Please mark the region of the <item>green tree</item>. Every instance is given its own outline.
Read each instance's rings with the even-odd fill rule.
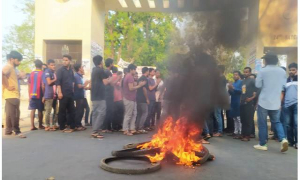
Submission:
[[[119,12],[109,11],[106,17],[105,40],[105,57],[110,57],[116,59],[117,61],[121,58],[129,62],[133,62],[137,65],[154,66],[159,66],[163,67],[163,62],[166,57],[171,39],[170,35],[176,31],[176,22],[172,14],[156,13],[146,13],[124,12]]]
[[[16,7],[18,8],[22,11],[25,17],[25,18],[24,22],[20,25],[13,25],[10,29],[8,34],[4,36],[3,41],[2,53],[3,55],[3,61],[6,62],[6,54],[8,54],[11,50],[15,50],[20,52],[23,56],[24,58],[20,66],[19,65],[19,70],[26,72],[30,72],[32,67],[32,63],[34,60],[34,40],[35,18],[35,5],[34,0],[23,0],[20,4],[21,7]]]

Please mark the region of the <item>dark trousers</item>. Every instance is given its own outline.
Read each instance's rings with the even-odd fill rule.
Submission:
[[[113,112],[114,103],[113,99],[106,99],[106,114],[104,122],[101,129],[104,130],[111,130],[112,128],[112,122],[114,117]]]
[[[113,109],[113,113],[112,128],[115,130],[121,130],[122,128],[123,121],[124,115],[124,106],[123,101],[116,101],[115,103],[114,101],[113,107],[114,105]]]
[[[72,97],[68,97],[64,96],[63,97],[60,101],[59,99],[59,106],[58,121],[60,126],[60,130],[66,129],[65,128],[66,122],[70,127],[72,129],[76,128],[75,127],[75,110],[74,101]],[[68,118],[67,116],[68,114]]]
[[[79,99],[75,100],[76,102],[76,109],[75,122],[75,126],[77,127],[81,127],[82,125],[82,123],[81,122],[84,114],[84,110],[87,104],[87,102],[86,98],[82,98],[84,99]]]
[[[298,103],[296,103],[288,107],[283,107],[283,112],[284,124],[283,122],[285,132],[289,142],[292,145],[297,144],[298,136]]]
[[[210,114],[206,121],[207,125],[207,128],[211,136],[213,136],[214,126],[214,121],[215,117],[214,116],[214,112],[210,113]]]
[[[85,100],[84,106],[85,112],[85,123],[89,123],[88,122],[89,117],[90,109],[88,102],[86,98],[84,98]]]
[[[252,103],[248,103],[246,104],[242,104],[240,107],[240,115],[242,126],[242,135],[245,136],[250,136],[250,135],[252,132],[253,123],[254,107]]]
[[[233,133],[234,129],[234,123],[233,119],[230,115],[230,110],[227,110],[226,112],[227,124],[227,128],[226,126],[227,132],[232,133]]]
[[[17,98],[8,98],[10,99],[6,99],[5,107],[6,119],[6,127],[5,134],[12,134],[12,131],[14,131],[16,135],[17,134],[21,133],[19,126],[19,118],[20,114],[19,112],[20,100]]]
[[[252,115],[253,118],[252,123],[252,127],[251,134],[254,135],[255,135],[255,125],[254,121],[255,107]]]
[[[149,105],[148,106],[148,115],[145,122],[144,127],[147,127],[154,126],[154,120],[155,122],[154,117],[155,105],[155,101],[153,101],[151,100]]]
[[[161,102],[155,102],[155,106],[154,115],[156,123],[156,125],[160,123],[159,122],[161,114]]]

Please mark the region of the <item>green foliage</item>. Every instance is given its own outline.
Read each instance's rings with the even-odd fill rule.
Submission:
[[[119,12],[109,11],[106,17],[105,40],[105,58],[110,57],[116,59],[117,61],[121,58],[129,62],[133,62],[137,65],[152,66],[156,66],[162,70],[165,71],[164,63],[163,62],[166,58],[167,53],[169,45],[171,41],[170,35],[175,31],[176,27],[176,22],[174,19],[172,14],[156,13],[145,13],[123,12]]]
[[[24,22],[20,25],[15,25],[10,28],[10,32],[5,36],[4,35],[3,42],[2,53],[3,55],[2,60],[4,64],[6,61],[6,56],[11,50],[15,50],[19,52],[23,55],[24,59],[19,67],[19,71],[30,72],[32,67],[32,63],[34,60],[34,40],[35,18],[34,14],[35,10],[34,9],[35,7],[34,0],[24,0],[19,4],[23,7],[16,7],[18,8],[22,11],[25,17],[26,17]]]

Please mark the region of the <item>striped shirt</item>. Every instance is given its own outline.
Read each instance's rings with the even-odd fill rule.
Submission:
[[[294,104],[298,102],[298,85],[297,76],[296,76],[292,78],[288,78],[287,81],[286,86],[285,84],[284,90],[285,94],[284,105],[286,108],[289,107]]]

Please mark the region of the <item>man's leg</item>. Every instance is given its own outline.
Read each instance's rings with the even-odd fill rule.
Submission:
[[[240,106],[240,113],[241,123],[243,124],[242,129],[242,136],[246,137],[244,136],[246,136],[247,121],[246,123],[247,119],[247,116],[246,118],[247,114],[247,108],[245,104],[244,104]]]
[[[267,124],[267,120],[268,110],[265,109],[260,106],[258,106],[257,114],[258,118],[258,122],[259,136],[259,144],[262,146],[266,144],[267,142],[268,137]]]
[[[35,111],[37,110],[34,109],[32,110],[31,111],[30,115],[31,123],[31,127],[32,131],[34,129],[36,129],[34,122],[35,116]]]
[[[128,132],[130,127],[129,128],[131,120],[133,116],[134,106],[134,102],[132,101],[130,101],[124,98],[125,115],[124,117],[123,126],[123,130],[124,132]]]
[[[40,129],[44,129],[43,122],[43,110],[38,110],[39,126]]]
[[[159,122],[161,115],[161,102],[156,102],[156,127],[159,123]]]
[[[130,131],[135,131],[136,130],[135,121],[136,123],[137,110],[137,106],[136,102],[133,102],[133,110],[132,114],[133,114],[131,119],[130,126]]]
[[[137,130],[140,130],[140,125],[142,114],[142,106],[141,108],[142,104],[143,103],[137,103],[137,115],[136,126]]]
[[[15,133],[17,135],[21,133],[19,126],[19,118],[20,120],[18,110],[20,106],[20,100],[16,98],[12,98],[11,100],[10,98],[10,103],[13,105],[10,114],[11,112],[12,122],[12,126]]]
[[[292,115],[292,111],[290,111],[290,108],[283,107],[282,110],[282,111],[284,115],[285,123],[285,125],[284,129],[286,129],[287,136],[286,136],[290,145],[293,146],[295,142],[294,143],[294,138],[292,137],[292,133],[293,129],[291,125],[292,123],[292,118],[290,118],[294,115]]]
[[[58,120],[60,128],[60,130],[64,130],[65,129],[66,119],[66,114],[67,110],[66,112],[67,107],[68,99],[67,97],[63,97],[60,101],[59,99],[59,107]]]
[[[222,135],[223,131],[222,117],[221,114],[221,108],[215,108],[214,115],[217,121],[218,127],[218,133],[221,133]]]
[[[75,129],[75,110],[74,99],[72,97],[68,97],[67,104],[67,111],[69,116],[67,120],[68,125],[70,125],[70,129]],[[80,126],[81,124],[81,119],[80,121]],[[82,120],[82,117],[81,118]]]
[[[45,115],[44,119],[45,117],[45,122],[47,127],[50,127],[50,116],[52,108],[53,103],[53,99],[46,99],[45,102]]]
[[[153,119],[153,115],[154,111],[153,113],[154,107],[154,105],[155,101],[150,101],[150,104],[148,106],[148,114],[145,122],[144,125],[145,128],[149,128],[152,124],[151,120]]]
[[[14,106],[13,105],[10,101],[10,99],[6,99],[5,108],[6,121],[5,134],[8,135],[12,134],[12,128],[13,114],[13,110]]]
[[[274,127],[274,131],[276,131],[280,142],[285,138],[285,136],[284,132],[283,127],[280,121],[280,110],[269,110],[268,113],[269,116],[272,123],[273,123]]]
[[[84,114],[84,99],[77,99],[76,102],[76,106],[75,110],[76,108],[75,119],[75,127],[78,127],[76,128],[82,127],[82,123],[81,125],[82,118]]]
[[[93,107],[92,114],[93,118],[93,122],[92,126],[93,130],[93,133],[99,133],[100,130],[104,122],[106,114],[106,101],[104,100],[100,100],[102,101],[93,101],[92,105]]]
[[[140,103],[141,112],[141,116],[140,121],[138,125],[139,130],[142,130],[144,127],[145,122],[148,115],[148,107],[147,103]]]
[[[251,104],[244,104],[246,105],[242,105],[240,110],[241,112],[242,131],[242,135],[243,135],[245,139],[243,140],[249,140],[252,128],[252,121],[253,119],[251,115],[253,110],[253,105]]]
[[[298,103],[297,103],[293,105],[292,104],[293,111],[293,115],[294,129],[295,145],[296,149],[298,146],[298,135],[297,137],[298,133]]]
[[[117,120],[118,119],[117,123],[118,121],[118,130],[121,130],[122,128],[124,116],[124,106],[123,101],[119,101],[117,102],[118,104],[118,110],[119,108],[118,115],[118,116]]]
[[[90,110],[90,108],[86,98],[84,98],[84,102],[85,114],[85,124],[89,123],[88,122]]]

